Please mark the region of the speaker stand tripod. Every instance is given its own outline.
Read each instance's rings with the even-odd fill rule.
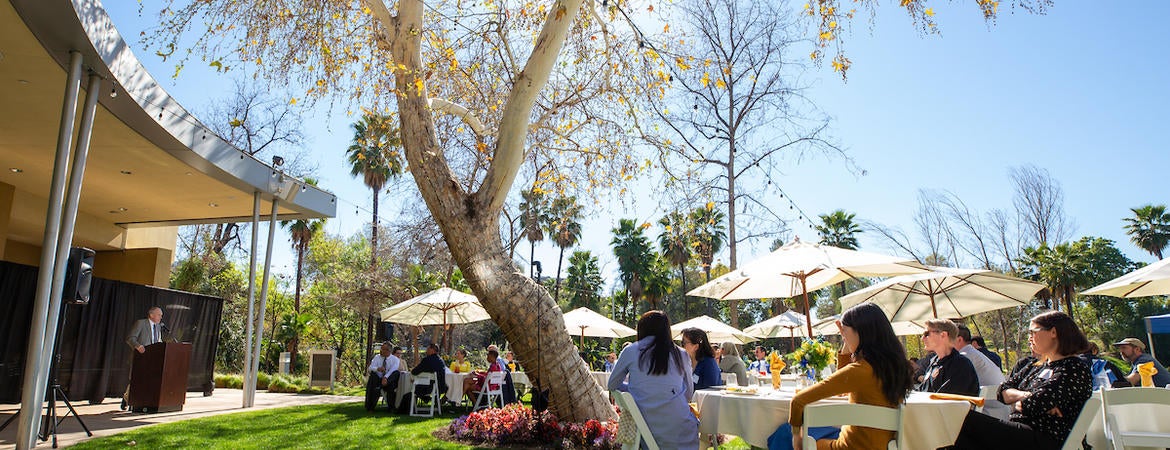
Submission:
[[[92,433],[75,409],[57,381],[53,379],[53,383],[51,390],[48,394],[48,410],[42,422],[42,430],[39,436],[42,441],[47,441],[51,435],[52,439],[52,448],[58,448],[57,436],[58,434],[58,427],[71,413],[85,432],[88,437],[93,437]],[[56,403],[60,399],[68,410],[64,415],[58,417]]]

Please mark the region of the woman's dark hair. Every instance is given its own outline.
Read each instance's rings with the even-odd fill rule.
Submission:
[[[1060,311],[1051,311],[1034,316],[1031,321],[1045,330],[1055,329],[1058,344],[1057,353],[1064,356],[1076,355],[1085,352],[1089,347],[1089,342],[1070,316]]]
[[[681,359],[671,338],[670,325],[670,320],[664,312],[657,310],[652,310],[645,313],[641,316],[637,324],[637,338],[640,342],[644,337],[654,337],[653,341],[648,346],[640,348],[639,365],[644,367],[648,366],[647,372],[652,375],[662,375],[668,372],[670,362],[681,366]]]
[[[912,380],[911,375],[914,371],[910,364],[904,349],[895,334],[892,326],[881,308],[869,301],[848,309],[841,315],[841,323],[857,332],[859,341],[853,355],[854,359],[863,359],[871,366],[879,382],[882,393],[890,403],[897,405],[902,403],[912,388]]]
[[[707,358],[713,358],[714,354],[707,334],[702,329],[692,327],[682,330],[681,335],[693,344],[699,345],[696,351],[695,360],[698,361]]]

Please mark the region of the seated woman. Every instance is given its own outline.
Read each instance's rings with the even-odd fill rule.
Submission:
[[[669,318],[662,311],[650,311],[643,314],[637,324],[637,341],[623,349],[609,378],[608,389],[626,391],[631,394],[646,422],[654,439],[661,448],[698,449],[698,420],[690,411],[688,402],[693,392],[689,359],[685,351],[674,345],[671,338]]]
[[[464,392],[470,395],[478,392],[482,389],[487,377],[488,373],[495,372],[506,372],[503,364],[498,357],[498,350],[490,349],[487,352],[487,357],[488,367],[487,371],[476,371],[466,380],[470,385],[466,387]],[[489,389],[499,389],[498,385],[490,385]]]
[[[722,373],[732,373],[736,374],[737,384],[741,386],[746,386],[752,383],[748,378],[744,361],[740,356],[734,343],[730,342],[723,342],[721,348],[723,356],[719,362],[719,366]]]
[[[470,363],[467,359],[467,352],[463,349],[458,349],[455,354],[455,358],[451,363],[449,368],[451,372],[458,373],[467,373],[471,372],[471,367]]]
[[[804,408],[810,403],[839,394],[849,394],[849,402],[892,408],[897,408],[906,398],[912,387],[912,370],[904,350],[884,312],[872,303],[862,303],[845,311],[836,323],[844,342],[838,358],[838,370],[824,380],[796,394],[790,405],[789,421],[792,435],[791,441],[794,448],[801,449]],[[817,449],[884,449],[894,436],[892,431],[847,426],[838,430],[817,430],[822,437],[816,441]]]
[[[702,330],[693,327],[682,330],[681,337],[683,347],[689,355],[692,368],[692,379],[695,385],[694,390],[704,389],[714,386],[719,386],[723,384],[719,367],[715,359],[706,333]]]
[[[1037,357],[1032,370],[1019,370],[999,387],[999,400],[1013,408],[1009,421],[973,412],[967,414],[954,447],[960,449],[994,448],[1040,450],[1061,448],[1091,393],[1091,378],[1089,365],[1077,355],[1088,348],[1088,342],[1071,317],[1060,311],[1052,311],[1035,316],[1029,323],[1029,345]]]

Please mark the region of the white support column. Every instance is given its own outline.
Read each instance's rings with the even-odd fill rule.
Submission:
[[[263,275],[261,282],[260,302],[258,311],[259,311],[256,327],[256,338],[253,351],[252,360],[252,374],[258,374],[259,359],[263,334],[264,318],[271,268],[271,263],[273,243],[277,224],[276,222],[278,201],[276,196],[274,196],[272,202],[271,212]],[[254,401],[255,386],[253,386],[252,395]]]
[[[244,381],[242,407],[247,408],[253,406],[252,400],[255,389],[256,375],[252,371],[252,355],[251,348],[253,341],[253,333],[255,293],[256,256],[259,234],[258,228],[260,215],[261,193],[257,190],[254,195],[253,213],[249,259],[248,284],[248,313],[246,327],[244,374]]]
[[[72,144],[82,72],[82,55],[74,50],[70,55],[70,66],[62,109],[54,167],[52,176],[42,244],[36,296],[32,314],[23,377],[22,399],[16,444],[19,450],[31,449],[35,446],[37,427],[41,414],[48,374],[40,370],[44,361],[51,361],[51,356],[42,352],[46,336],[50,333],[46,326],[50,316],[56,317],[49,308],[54,270],[56,266],[56,253],[60,230],[66,183],[66,176]]]

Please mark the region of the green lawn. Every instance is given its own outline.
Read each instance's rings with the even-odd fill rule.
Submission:
[[[450,443],[431,437],[432,432],[449,424],[456,414],[448,414],[434,419],[392,415],[383,410],[376,413],[366,413],[361,402],[341,404],[302,406],[221,415],[147,427],[85,442],[73,447],[77,449],[124,449],[131,445],[141,448],[254,449],[291,448],[312,449],[371,448],[421,449],[469,449],[473,447]]]
[[[386,412],[368,413],[361,402],[341,404],[301,406],[221,415],[146,427],[111,436],[91,440],[72,447],[78,449],[124,449],[130,446],[141,448],[253,449],[292,448],[304,449],[383,448],[408,449],[469,449],[478,448],[447,442],[434,438],[430,433],[448,425],[450,421],[465,412],[448,413],[434,419],[394,415]],[[737,438],[721,449],[737,450],[751,448]]]

